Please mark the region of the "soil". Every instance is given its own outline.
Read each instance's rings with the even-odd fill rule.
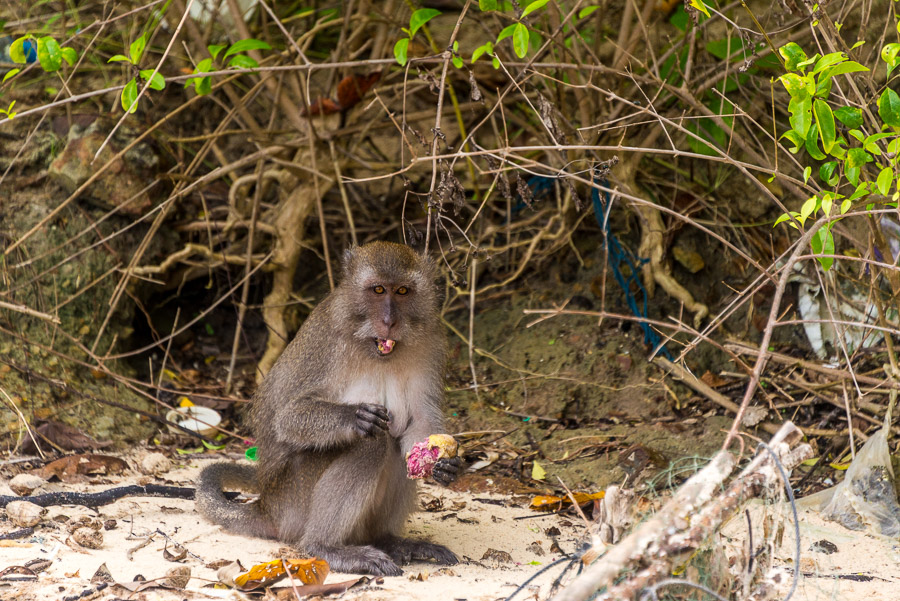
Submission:
[[[113,583],[93,597],[105,601],[117,598],[174,601],[185,599],[239,598],[237,594],[216,586],[218,566],[237,559],[245,568],[279,558],[298,558],[303,556],[275,542],[232,535],[200,517],[188,499],[125,498],[94,511],[81,507],[53,507],[31,537],[0,543],[0,570],[38,559],[53,560],[34,580],[0,582],[0,598],[24,601],[71,598],[95,590],[99,582],[130,583],[139,577],[158,582],[174,567],[190,567],[190,578],[185,589],[152,587],[135,594]],[[519,494],[485,492],[482,488],[496,490],[491,478],[468,475],[468,484],[452,490],[425,483],[419,488],[422,505],[430,508],[413,515],[406,534],[447,545],[460,557],[460,565],[445,567],[419,561],[407,566],[403,577],[359,580],[358,575],[330,573],[325,583],[360,581],[342,599],[378,600],[459,599],[483,601],[504,599],[547,565],[578,549],[585,541],[585,524],[573,515],[539,514],[526,508],[529,498]],[[822,520],[811,510],[801,510],[801,559],[798,598],[815,600],[842,599],[893,600],[900,578],[894,541],[847,530]],[[191,487],[199,468],[213,457],[190,456],[156,479],[138,475],[102,479],[102,483],[67,485],[48,483],[36,492],[59,490],[100,491],[114,486],[152,481]],[[747,519],[741,513],[712,544],[724,557],[722,572],[705,574],[711,579],[727,579],[741,568],[747,543]],[[101,547],[93,550],[77,545],[69,531],[76,522],[105,522]],[[519,598],[549,598],[550,588],[568,562],[562,562],[529,583]],[[756,504],[752,505],[749,520],[758,531],[770,516],[780,524],[788,514],[783,506]],[[795,544],[789,519],[773,562],[792,573]],[[694,566],[685,574],[693,580],[704,579]],[[790,577],[784,579],[778,598],[783,597],[790,585]],[[171,561],[181,553],[177,542],[187,552],[182,560]],[[97,573],[104,570],[109,574],[104,581]],[[133,454],[127,458],[133,464],[140,459]]]

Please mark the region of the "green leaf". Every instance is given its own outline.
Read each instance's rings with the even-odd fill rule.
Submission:
[[[848,154],[847,165],[851,168],[859,168],[869,162],[873,162],[873,157],[862,148],[850,148]]]
[[[879,190],[882,195],[887,196],[890,190],[894,177],[894,173],[892,167],[886,167],[878,175],[876,183]]]
[[[25,41],[30,39],[31,36],[22,36],[13,41],[9,48],[10,59],[14,62],[20,64],[24,64],[28,61],[24,50],[24,45]]]
[[[690,6],[694,8],[704,14],[707,18],[711,18],[707,8],[702,0],[690,0]]]
[[[891,43],[886,45],[882,48],[881,57],[887,66],[887,76],[891,76],[889,75],[898,64],[898,54],[900,54],[900,43]]]
[[[829,154],[835,143],[836,135],[834,115],[827,103],[822,100],[817,98],[814,102],[814,111],[819,135],[822,141],[823,150]]]
[[[790,220],[792,216],[787,213],[785,213],[778,217],[775,222],[773,226],[773,227],[779,225],[779,224]]]
[[[819,76],[820,80],[823,78],[831,78],[835,76],[848,73],[869,71],[868,68],[854,61],[846,61],[824,70]]]
[[[130,62],[136,65],[139,63],[146,46],[149,34],[145,33],[135,40],[130,46],[129,50]]]
[[[813,236],[810,242],[812,250],[815,254],[834,255],[834,242],[832,234],[828,227],[823,226]],[[834,261],[833,257],[816,257],[823,269],[827,272],[832,266]]]
[[[397,41],[394,47],[394,54],[395,58],[400,66],[404,66],[407,62],[407,56],[408,46],[410,42],[410,38],[402,38]]]
[[[270,50],[271,46],[267,43],[263,41],[251,38],[248,39],[240,40],[229,47],[224,56],[223,55],[223,60],[229,56],[242,52],[246,52],[252,50]]]
[[[548,0],[534,0],[525,7],[521,16],[523,18],[527,16],[536,10],[544,7],[548,2]]]
[[[417,31],[430,20],[442,13],[439,10],[431,8],[417,9],[411,16],[410,21],[410,38],[414,37]]]
[[[805,147],[810,156],[816,160],[824,160],[827,156],[819,149],[818,144],[819,133],[817,127],[809,127],[805,141]]]
[[[58,43],[55,39],[49,36],[39,38],[37,51],[38,59],[43,69],[48,72],[54,72],[60,69],[62,62],[62,54],[61,49]]]
[[[900,97],[893,89],[886,88],[879,99],[878,106],[879,106],[878,113],[884,123],[893,127],[900,127]]]
[[[228,68],[254,69],[258,67],[259,63],[254,59],[246,55],[240,54],[232,57],[228,64]]]
[[[21,69],[19,68],[13,68],[8,71],[4,76],[1,83],[4,83],[9,79],[13,77],[21,71]]]
[[[498,4],[497,0],[479,0],[479,9],[484,12],[489,11],[494,11],[498,10]]]
[[[110,63],[117,62],[126,62],[130,63],[131,62],[129,58],[123,55],[119,54],[113,56],[106,62]]]
[[[845,126],[849,128],[857,128],[861,126],[863,122],[862,112],[859,108],[844,106],[834,110],[834,116]]]
[[[859,185],[859,178],[861,171],[861,167],[849,167],[849,156],[845,163],[844,174],[847,179],[851,184],[855,185]]]
[[[789,71],[795,71],[799,70],[798,64],[807,60],[807,56],[800,46],[794,42],[790,42],[777,50],[785,61],[785,68]]]
[[[843,52],[833,52],[823,56],[817,61],[815,66],[812,70],[812,73],[817,73],[831,66],[846,60],[846,57]]]
[[[500,62],[498,57],[495,54],[492,58],[491,64],[495,70],[499,70],[500,66]]]
[[[813,95],[817,96],[821,98],[828,98],[834,81],[830,78],[825,78],[820,76],[818,80],[815,85]]]
[[[803,179],[805,185],[807,183],[812,171],[812,167],[810,166],[806,166],[803,173]]]
[[[829,161],[822,164],[819,169],[819,175],[820,179],[830,186],[833,186],[837,184],[839,180],[839,175],[836,174],[838,163],[837,161]]]
[[[517,57],[522,58],[526,56],[528,49],[528,44],[529,38],[528,29],[523,23],[516,23],[513,33],[513,41],[514,51]]]
[[[796,154],[805,143],[805,137],[802,136],[797,132],[793,130],[786,131],[781,137],[786,138],[791,141],[794,145],[794,147],[789,149],[792,154]]]
[[[198,95],[205,95],[211,93],[211,77],[209,76],[199,78],[195,83],[195,90]]]
[[[483,54],[493,55],[493,44],[490,42],[488,42],[475,49],[473,53],[471,59],[472,64],[479,59]]]
[[[830,216],[830,214],[833,204],[833,196],[829,193],[825,193],[827,194],[823,194],[821,205],[822,210],[826,216]]]
[[[212,58],[215,59],[222,50],[226,48],[226,45],[209,45],[207,48]]]
[[[165,88],[165,78],[158,72],[154,74],[154,69],[146,69],[139,72],[142,79],[146,80],[152,76],[150,80],[150,88],[156,90],[161,90]]]
[[[454,55],[451,59],[451,63],[453,64],[455,68],[459,69],[463,67],[464,65],[462,58],[456,55]]]
[[[121,99],[121,105],[126,112],[133,113],[136,111],[137,106],[136,101],[138,92],[136,79],[132,78],[125,86],[122,92]]]
[[[808,217],[814,213],[817,207],[818,202],[818,198],[816,196],[812,196],[805,201],[800,210],[800,215],[801,221],[805,221]]]
[[[513,24],[504,28],[498,35],[497,39],[497,43],[501,42],[504,39],[513,35],[513,32],[518,24]]]
[[[807,88],[808,78],[794,73],[789,73],[779,77],[779,81],[783,84],[788,93],[795,99],[802,99],[811,95]]]
[[[806,138],[812,123],[812,104],[811,99],[807,97],[801,100],[794,98],[789,103],[789,110],[791,114],[789,121],[793,130],[797,132],[801,137]]]
[[[600,8],[600,6],[587,6],[589,7],[582,8],[579,12],[577,18],[582,19],[590,15],[594,12]]]
[[[68,65],[71,66],[77,61],[78,56],[76,50],[68,46],[61,48],[61,53],[63,60],[65,60]]]
[[[245,452],[245,456],[247,460],[254,461],[258,460],[258,446],[253,446],[248,448]]]
[[[211,71],[212,65],[212,59],[208,58],[200,61],[197,65],[195,69],[195,73],[203,73]]]

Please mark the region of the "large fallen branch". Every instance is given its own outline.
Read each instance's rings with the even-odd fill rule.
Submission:
[[[641,591],[665,578],[674,571],[673,561],[694,551],[725,522],[738,512],[746,501],[767,491],[776,490],[784,486],[778,467],[770,452],[762,451],[728,486],[724,486],[736,463],[736,457],[722,450],[703,469],[687,480],[662,509],[587,568],[584,573],[556,595],[553,601],[586,601],[602,588],[608,589],[599,599],[635,599]],[[806,443],[790,448],[802,439],[802,432],[788,421],[773,437],[768,446],[787,471],[813,455],[811,447]],[[627,570],[632,576],[615,585],[617,577]]]

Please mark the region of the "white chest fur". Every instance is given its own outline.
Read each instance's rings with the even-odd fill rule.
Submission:
[[[409,426],[412,415],[411,408],[414,403],[422,402],[426,390],[421,379],[407,375],[393,373],[389,371],[374,370],[367,373],[362,373],[348,383],[341,397],[341,402],[347,404],[370,403],[383,405],[387,408],[391,416],[390,434],[397,438],[404,433]]]

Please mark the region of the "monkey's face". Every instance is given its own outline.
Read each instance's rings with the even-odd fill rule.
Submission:
[[[414,284],[401,281],[394,281],[381,278],[372,278],[363,285],[360,296],[362,303],[364,321],[357,330],[357,337],[363,339],[364,343],[371,344],[376,356],[383,357],[390,355],[398,344],[402,345],[408,342],[412,327],[418,321],[415,309],[418,300]]]
[[[349,320],[352,324],[353,338],[376,357],[383,359],[396,355],[400,349],[410,348],[420,340],[426,341],[437,323],[437,303],[433,266],[428,260],[405,246],[383,242],[376,242],[352,249],[345,254],[343,278],[338,291],[340,318]]]

